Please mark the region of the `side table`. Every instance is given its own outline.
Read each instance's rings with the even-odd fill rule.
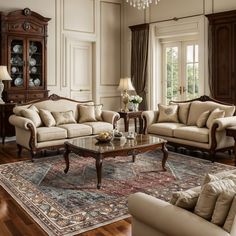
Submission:
[[[6,143],[5,142],[5,137],[8,137],[15,136],[15,130],[14,126],[11,125],[8,120],[11,114],[13,114],[13,108],[15,107],[16,103],[2,103],[4,104],[0,104],[0,135],[2,138],[2,144]]]
[[[235,142],[234,145],[234,156],[235,154],[234,163],[236,167],[236,126],[232,126],[234,127],[230,127],[226,128],[226,135],[229,136],[233,137]]]
[[[138,132],[137,129],[137,119],[139,120],[139,133],[143,133],[143,121],[141,115],[142,115],[142,111],[133,111],[125,112],[121,111],[117,113],[121,114],[120,115],[120,117],[124,119],[125,132],[128,132],[129,130],[129,121],[130,119],[134,119],[135,128],[135,132]]]

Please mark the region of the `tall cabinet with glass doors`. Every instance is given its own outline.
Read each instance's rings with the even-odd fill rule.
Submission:
[[[9,73],[13,81],[8,81],[5,83],[4,96],[4,101],[11,102],[11,101],[21,103],[36,99],[43,98],[48,96],[47,83],[47,28],[49,19],[42,16],[37,13],[32,11],[28,8],[11,12],[7,14],[1,13],[1,64],[7,65]]]

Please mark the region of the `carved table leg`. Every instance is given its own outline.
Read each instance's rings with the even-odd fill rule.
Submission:
[[[18,144],[17,143],[18,152],[17,153],[18,157],[21,157],[22,150],[22,146]]]
[[[63,154],[66,164],[66,168],[64,169],[64,173],[67,173],[69,169],[69,155],[70,151],[67,145],[65,145],[65,147],[64,156]]]
[[[163,143],[162,145],[162,149],[161,149],[163,153],[162,166],[163,170],[166,171],[165,164],[167,160],[168,156],[168,149],[166,147],[166,143]]]
[[[137,155],[132,155],[132,162],[135,162],[136,156]]]
[[[96,158],[96,163],[97,179],[97,189],[100,189],[101,188],[101,184],[102,170],[102,164],[103,158],[101,154],[99,154]]]

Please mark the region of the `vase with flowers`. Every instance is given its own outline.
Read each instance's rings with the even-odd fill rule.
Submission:
[[[132,95],[134,96],[130,96],[129,101],[132,105],[133,111],[138,111],[139,105],[142,101],[144,99],[138,95]]]

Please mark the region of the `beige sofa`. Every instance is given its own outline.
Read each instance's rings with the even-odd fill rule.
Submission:
[[[31,152],[32,159],[38,151],[44,149],[49,149],[63,147],[65,141],[76,138],[86,136],[95,135],[103,131],[112,131],[116,125],[117,121],[119,118],[119,113],[111,111],[102,110],[101,116],[101,120],[97,121],[89,122],[82,122],[78,123],[79,119],[82,114],[79,114],[78,105],[87,105],[92,106],[95,104],[91,101],[85,102],[80,102],[70,99],[58,96],[54,94],[49,97],[50,98],[35,101],[22,105],[15,107],[13,111],[15,114],[10,116],[9,121],[15,127],[16,135],[16,141],[18,148],[18,153],[20,156],[22,148],[25,148]],[[64,124],[57,125],[55,124],[47,128],[43,122],[39,125],[35,124],[31,119],[27,118],[22,115],[23,111],[24,110],[32,108],[32,105],[38,112],[44,110],[51,112],[59,113],[68,111],[72,114],[73,118],[76,122]]]
[[[148,133],[153,135],[157,135],[167,140],[168,144],[172,145],[176,147],[180,146],[194,149],[198,149],[209,152],[211,160],[214,161],[214,156],[216,151],[220,151],[232,149],[234,145],[234,138],[226,136],[225,128],[236,125],[235,106],[219,102],[206,96],[199,97],[201,98],[188,101],[180,102],[172,102],[172,104],[179,104],[178,113],[178,117],[183,121],[185,116],[186,122],[181,121],[175,122],[157,122],[159,114],[158,110],[145,111],[141,114],[144,120],[144,133]],[[212,120],[209,128],[205,126],[200,128],[196,126],[196,123],[201,114],[206,111],[212,111],[216,108],[225,111],[224,117]],[[184,109],[186,104],[190,104],[189,105],[188,109]]]
[[[146,235],[151,236],[236,236],[236,217],[235,217],[231,228],[230,233],[226,232],[223,228],[218,226],[203,218],[193,213],[195,211],[189,211],[171,204],[160,199],[151,196],[141,192],[130,195],[128,199],[128,208],[130,213],[132,217],[132,236],[142,236]],[[236,170],[229,170],[231,171],[220,172],[214,175],[220,179],[224,178],[233,174],[235,178]],[[201,186],[197,186],[199,187],[192,188],[193,192],[201,193]],[[223,207],[227,208],[227,204]],[[231,202],[226,203],[231,205]]]

